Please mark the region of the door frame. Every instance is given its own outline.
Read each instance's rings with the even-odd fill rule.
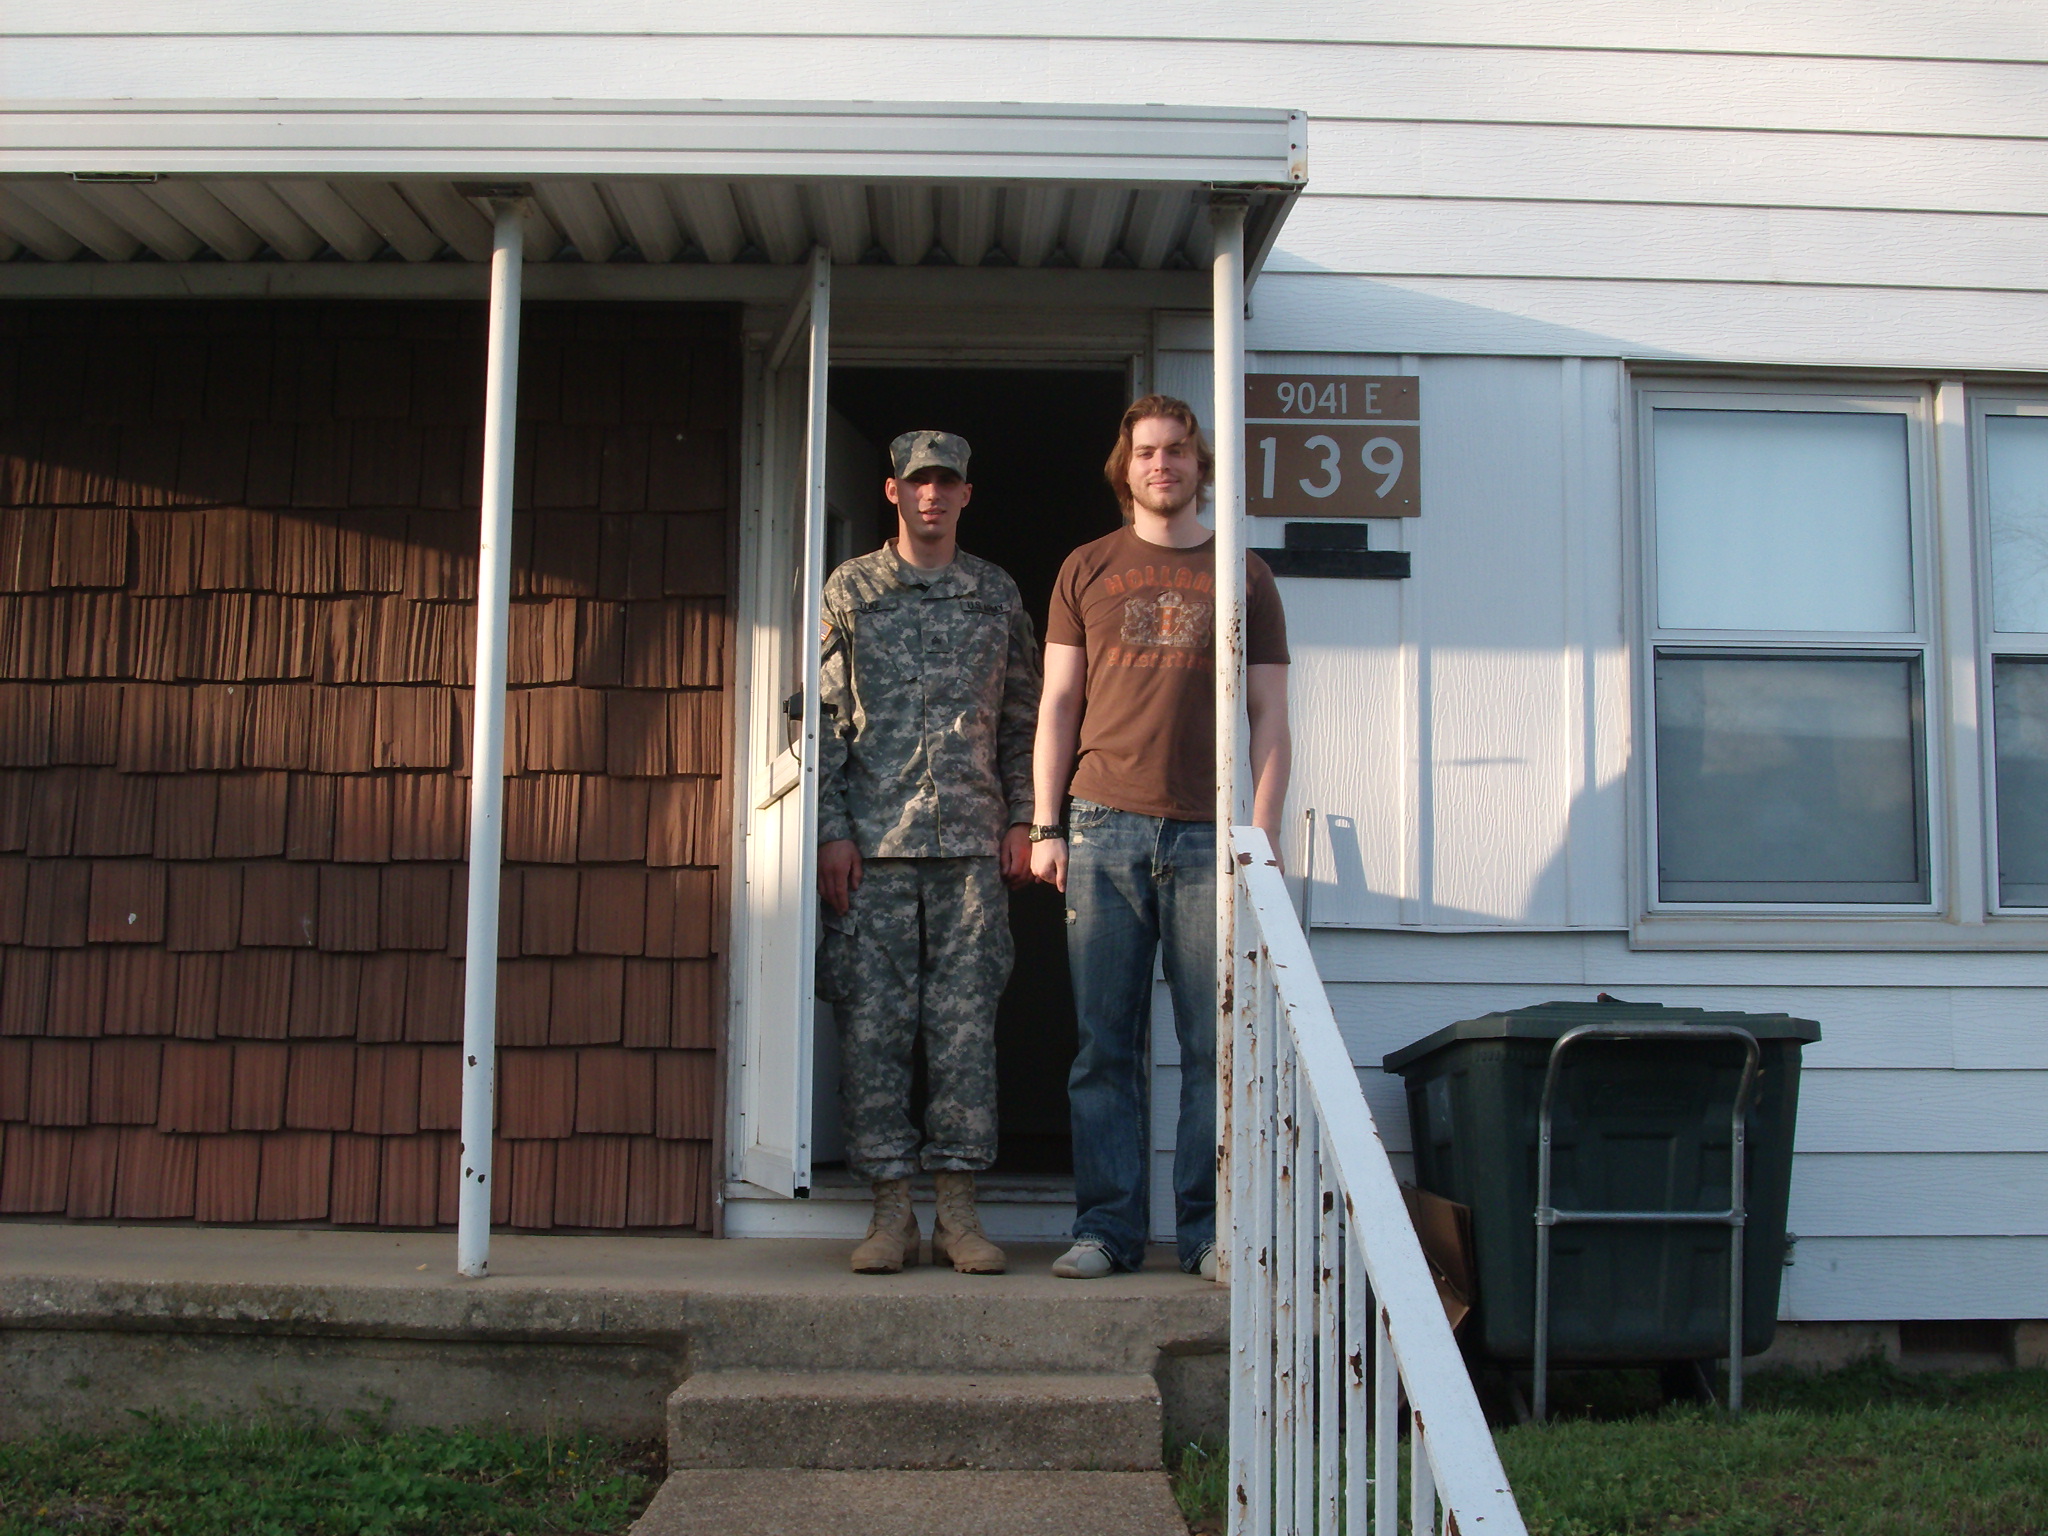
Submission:
[[[775,340],[767,311],[749,311],[743,358],[742,486],[734,707],[735,818],[728,1007],[726,1165],[722,1170],[721,1200],[767,1203],[776,1232],[840,1236],[865,1219],[865,1208],[834,1200],[810,1201],[808,1181],[796,1202],[745,1175],[745,1109],[750,1091],[747,1025],[757,937],[750,926],[747,825],[755,812],[748,777],[759,754],[759,732],[776,724],[758,697],[754,648],[773,615],[760,613],[760,560],[775,477],[764,455],[773,452],[766,359]],[[840,303],[833,312],[827,366],[859,366],[946,368],[1122,367],[1132,399],[1149,391],[1156,380],[1158,318],[1187,311],[1184,297],[1168,288],[1153,305],[1129,307],[1106,337],[1097,311],[1077,325],[1055,305],[1004,311],[953,311],[934,316],[926,333],[905,337],[901,308]],[[815,1041],[807,1053],[802,1112],[809,1113],[809,1065],[815,1058]]]
[[[819,631],[825,531],[826,424],[832,267],[821,247],[764,346],[750,330],[743,358],[745,492],[741,518],[733,744],[735,826],[728,1033],[726,1179],[772,1198],[809,1194],[813,994],[792,975],[806,975],[817,921],[816,881],[806,877],[818,819],[819,650],[810,637]],[[790,575],[798,584],[795,616],[781,593],[782,573],[776,542],[794,537]],[[798,728],[787,745],[785,685],[793,680]],[[789,1038],[782,1036],[778,1010],[787,1004]],[[765,654],[757,638],[766,632],[776,640]],[[793,384],[799,356],[804,384]],[[799,662],[793,679],[785,663]]]

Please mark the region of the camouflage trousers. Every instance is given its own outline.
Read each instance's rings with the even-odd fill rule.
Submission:
[[[842,1102],[849,1169],[866,1182],[910,1177],[920,1164],[927,1170],[979,1170],[991,1165],[996,1151],[995,1012],[1014,960],[1007,895],[995,857],[864,860],[862,881],[843,917],[825,908],[819,989],[835,1001],[842,1048]],[[923,1144],[909,1114],[914,1046],[923,1038],[929,1088]]]

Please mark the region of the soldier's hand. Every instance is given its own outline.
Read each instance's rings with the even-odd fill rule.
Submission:
[[[850,839],[837,839],[820,845],[818,860],[818,879],[821,896],[837,914],[844,915],[848,910],[852,892],[858,889],[862,878],[862,863],[857,843]]]
[[[1002,878],[1011,889],[1018,889],[1033,883],[1032,848],[1028,834],[1028,826],[1021,824],[1011,824],[1004,833],[999,847],[999,867]]]
[[[1062,839],[1047,839],[1031,845],[1030,861],[1032,874],[1037,880],[1052,885],[1061,892],[1065,892],[1068,856],[1067,842]]]

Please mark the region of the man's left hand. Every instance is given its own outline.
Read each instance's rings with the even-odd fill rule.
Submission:
[[[1019,889],[1033,882],[1031,866],[1031,845],[1026,824],[1013,824],[1008,827],[1001,840],[999,852],[999,870],[1006,884],[1013,889]]]

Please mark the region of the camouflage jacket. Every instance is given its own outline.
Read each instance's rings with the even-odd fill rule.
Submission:
[[[824,584],[819,840],[853,839],[864,857],[952,857],[993,855],[1008,824],[1030,821],[1033,811],[1031,760],[1041,679],[1034,628],[1011,578],[997,566],[961,551],[943,571],[921,571],[898,558],[892,544],[842,564]]]

